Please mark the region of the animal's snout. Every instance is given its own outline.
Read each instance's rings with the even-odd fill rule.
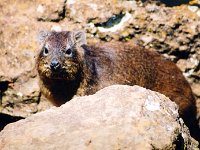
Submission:
[[[61,68],[61,64],[56,60],[52,60],[50,66],[53,71],[57,71]]]

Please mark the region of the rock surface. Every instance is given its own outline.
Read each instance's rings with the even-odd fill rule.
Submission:
[[[34,150],[38,149],[47,150],[76,149],[140,149],[144,150],[157,149],[168,149],[172,150],[179,149],[196,149],[198,143],[189,136],[188,129],[181,123],[182,121],[178,117],[177,105],[162,94],[145,89],[138,86],[115,85],[103,89],[91,96],[77,97],[58,108],[52,108],[48,110],[31,116],[25,119],[6,126],[2,132],[0,132],[0,150]]]
[[[200,32],[200,17],[197,15],[200,14],[199,0],[190,1],[184,1],[176,0],[176,6],[169,4],[170,8],[162,4],[170,1],[162,0],[143,1],[117,0],[109,0],[105,1],[97,0],[36,0],[32,1],[22,0],[1,0],[0,3],[0,83],[0,103],[1,101],[0,111],[9,115],[25,117],[46,109],[52,106],[41,96],[37,80],[37,75],[34,69],[35,65],[35,57],[38,53],[37,38],[37,33],[41,30],[49,30],[53,29],[64,30],[85,30],[87,33],[88,42],[109,42],[110,40],[123,41],[129,40],[143,47],[158,51],[168,58],[175,61],[191,84],[194,93],[197,99],[198,115],[197,117],[200,118]],[[182,2],[188,4],[179,6]]]

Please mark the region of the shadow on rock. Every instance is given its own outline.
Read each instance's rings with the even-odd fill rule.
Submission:
[[[0,131],[3,130],[3,129],[7,124],[15,122],[19,120],[24,119],[23,117],[15,116],[7,115],[9,114],[0,113]]]
[[[159,0],[164,3],[168,6],[173,7],[174,6],[178,6],[184,4],[188,4],[189,2],[189,0],[177,0],[173,1],[165,0]]]

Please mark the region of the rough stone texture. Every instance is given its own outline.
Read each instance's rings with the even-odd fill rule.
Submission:
[[[40,21],[50,21],[57,22],[63,19],[64,19],[65,15],[65,6],[66,0],[53,0],[55,1],[50,0],[46,0],[44,1],[40,1],[40,3],[37,8],[37,20]]]
[[[35,65],[35,56],[37,52],[36,35],[38,31],[38,27],[36,23],[35,11],[37,7],[37,5],[30,1],[17,1],[13,2],[12,0],[8,1],[0,1],[0,27],[1,25],[0,34],[0,97],[1,103],[0,110],[4,113],[10,114],[14,116],[21,116],[26,117],[33,113],[39,112],[41,107],[37,106],[40,101],[40,92],[39,87],[37,81],[37,74],[34,69]],[[43,106],[45,109],[48,108],[48,103]]]
[[[178,109],[176,104],[163,95],[153,91],[147,90],[138,86],[115,85],[103,89],[91,96],[77,97],[58,108],[55,107],[44,112],[39,113],[28,118],[6,126],[2,132],[0,132],[0,150],[22,150],[26,149],[33,150],[39,149],[46,150],[75,149],[139,149],[147,150],[154,149],[183,149],[196,149],[198,143],[189,136],[187,128],[182,125],[180,119],[178,122]]]
[[[199,112],[198,118],[200,118],[200,54],[200,18],[198,15],[200,12],[199,6],[200,2],[197,0],[191,1],[190,4],[173,7],[167,7],[158,1],[154,0],[142,3],[140,0],[136,1],[106,0],[108,1],[94,0],[58,0],[54,1],[50,0],[36,0],[32,1],[22,0],[1,0],[0,3],[0,80],[0,100],[2,104],[0,108],[1,112],[16,116],[20,116],[25,117],[50,107],[51,105],[40,96],[36,73],[34,70],[34,57],[37,53],[38,46],[36,41],[37,33],[41,30],[49,30],[53,28],[61,30],[76,30],[81,29],[87,31],[87,37],[89,42],[106,42],[112,40],[118,40],[125,41],[130,40],[139,45],[152,50],[156,50],[175,62],[180,68],[191,84],[194,93],[197,98],[197,105]],[[168,2],[164,0],[160,2]],[[184,0],[182,2],[189,2]]]
[[[117,1],[109,0],[103,2],[98,0],[80,0],[72,1],[74,0],[70,0],[66,2],[66,7],[67,11],[66,16],[68,16],[74,20],[75,21],[86,24],[90,22],[97,23],[104,22],[106,21],[115,14],[119,14],[121,12],[125,11],[129,11],[134,10],[137,6],[135,1],[121,1],[115,0]]]

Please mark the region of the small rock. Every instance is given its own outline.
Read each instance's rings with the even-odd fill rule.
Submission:
[[[141,37],[141,39],[144,43],[146,45],[151,42],[153,41],[153,37],[151,36],[145,36],[145,35]]]
[[[198,10],[198,6],[193,6],[189,5],[188,8],[190,11],[195,12]]]
[[[200,18],[200,10],[199,11],[198,9],[197,14]]]
[[[42,13],[44,13],[45,9],[41,4],[37,7],[37,12]]]
[[[193,57],[192,57],[188,59],[179,59],[177,63],[177,65],[181,70],[181,71],[185,72],[187,68],[188,69],[193,69],[194,70],[198,67],[199,61],[197,58]]]
[[[52,26],[51,31],[55,31],[59,32],[63,30],[62,29],[61,26],[57,25],[53,25],[55,26]]]
[[[195,83],[193,83],[191,87],[192,87],[192,90],[195,95],[199,97],[200,97],[200,88],[199,84]]]

